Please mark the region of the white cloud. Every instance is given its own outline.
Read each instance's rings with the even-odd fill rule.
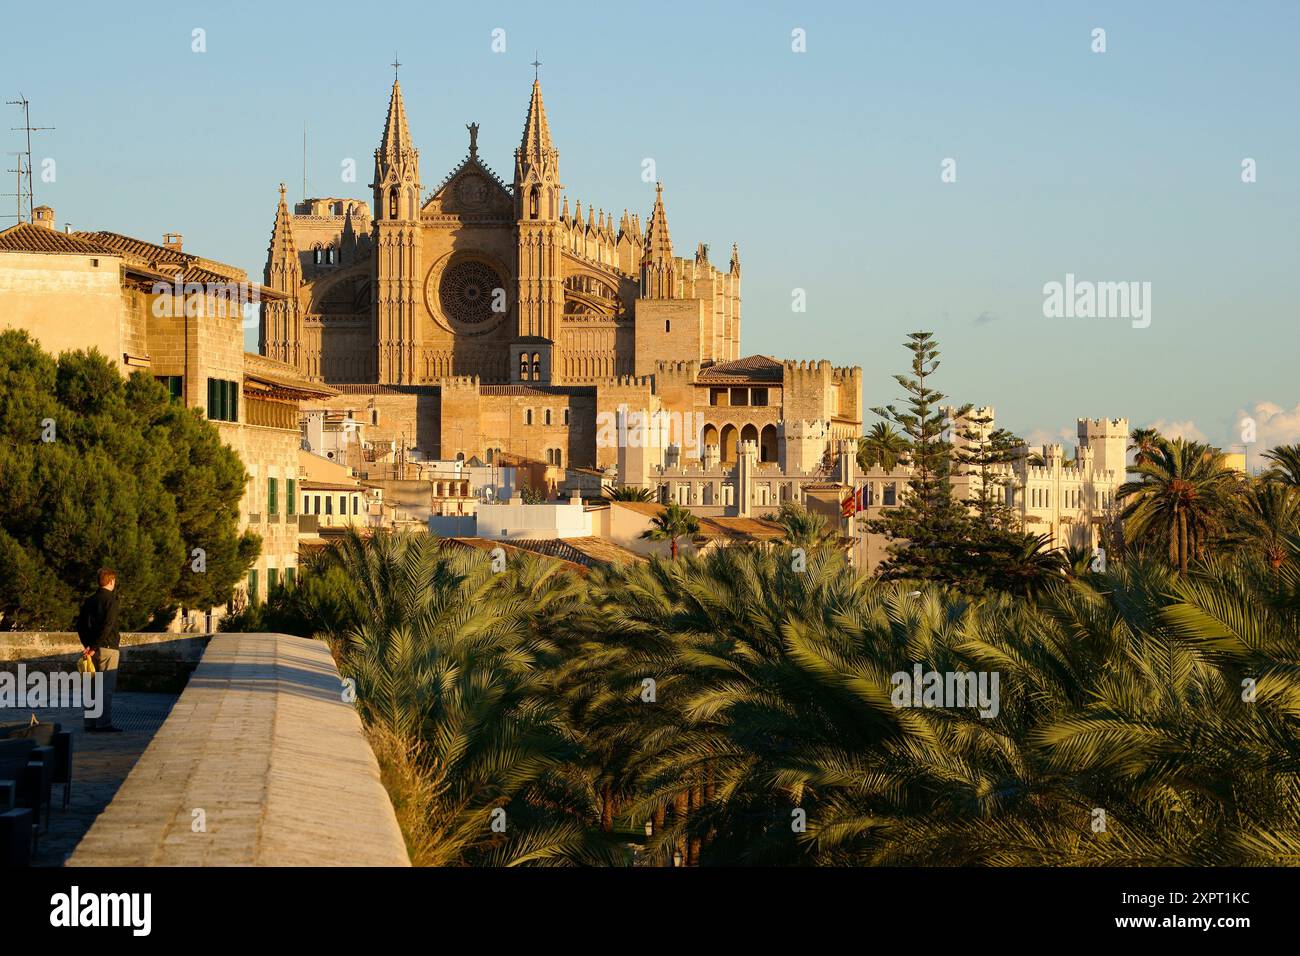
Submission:
[[[1289,410],[1271,402],[1259,401],[1248,409],[1239,409],[1234,417],[1232,425],[1233,438],[1238,441],[1246,419],[1253,419],[1255,424],[1255,443],[1258,448],[1269,449],[1279,445],[1300,443],[1300,403]]]
[[[1039,451],[1043,445],[1052,444],[1060,444],[1067,449],[1077,443],[1078,439],[1077,428],[1066,427],[1060,428],[1054,432],[1046,429],[1033,429],[1023,437],[1031,451]]]
[[[1169,439],[1180,439],[1199,442],[1208,442],[1207,436],[1197,425],[1194,421],[1190,420],[1175,421],[1157,420],[1146,427],[1155,428],[1160,434]]]

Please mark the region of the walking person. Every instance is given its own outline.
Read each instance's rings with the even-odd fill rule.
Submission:
[[[118,628],[118,596],[116,592],[116,574],[113,570],[103,569],[98,572],[98,590],[84,602],[78,616],[78,633],[86,654],[92,658],[96,672],[96,679],[102,709],[98,718],[85,716],[85,729],[89,732],[120,732],[120,728],[112,725],[112,699],[115,688],[120,656],[120,636]]]

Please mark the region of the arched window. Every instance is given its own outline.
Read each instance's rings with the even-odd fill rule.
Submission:
[[[560,466],[563,464],[562,457],[562,453],[561,449],[554,449],[554,463],[556,466]]]
[[[553,451],[549,448],[545,450],[545,454],[546,460],[548,464],[554,464],[553,455]]]
[[[322,263],[322,251],[318,246],[313,251],[313,262],[318,265]]]
[[[394,219],[398,218],[398,191],[395,187],[390,190],[389,199],[389,218]]]
[[[544,424],[548,426],[552,424],[552,411],[550,408],[546,408],[543,413],[543,418]]]
[[[529,378],[529,361],[527,353],[520,353],[520,379],[526,382]]]
[[[530,202],[530,218],[535,219],[539,218],[540,190],[538,187],[534,186],[531,191]]]
[[[563,411],[563,424],[567,427],[570,423],[570,409],[566,408]]]
[[[532,355],[532,372],[533,380],[540,381],[541,379],[541,370],[540,353],[534,352]]]
[[[533,425],[533,409],[529,408],[525,409],[524,416],[524,425]]]

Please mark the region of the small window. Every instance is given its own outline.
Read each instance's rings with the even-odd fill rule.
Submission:
[[[268,595],[278,587],[279,583],[279,573],[277,568],[268,568]]]
[[[533,424],[533,409],[529,408],[524,411],[524,424],[530,426]]]
[[[314,513],[318,515],[321,514],[321,496],[317,494],[314,498]]]
[[[884,485],[883,491],[882,502],[883,506],[892,506],[897,504],[897,484],[892,482]]]
[[[750,391],[750,402],[751,406],[764,407],[768,405],[768,388],[752,388]]]
[[[285,582],[287,587],[291,587],[294,585],[296,578],[296,568],[290,567],[285,569],[284,573],[285,575]]]
[[[532,354],[532,375],[534,381],[541,381],[541,367],[540,354],[535,352]]]
[[[251,569],[248,574],[247,590],[249,603],[254,604],[258,603],[259,596],[258,589],[258,571],[255,569]]]
[[[339,511],[340,515],[347,516],[347,495],[338,495],[339,507]]]
[[[552,424],[552,411],[549,407],[543,410],[543,418],[544,424],[548,426]]]
[[[529,380],[529,362],[527,353],[520,353],[520,362],[519,375],[521,380],[525,381]]]
[[[286,482],[287,489],[286,494],[286,514],[291,517],[295,515],[296,511],[296,479],[287,479]]]
[[[570,423],[570,409],[566,408],[563,411],[563,424],[567,427]]]
[[[267,487],[268,491],[268,515],[278,515],[278,479],[272,477],[268,479]]]
[[[671,321],[666,319],[665,322],[665,333],[671,333]]]
[[[324,499],[325,507],[325,515],[333,515],[333,498],[327,495]]]
[[[561,449],[555,449],[554,454],[554,464],[557,466],[563,466],[562,453]]]
[[[356,496],[353,496],[353,515],[359,515],[359,507],[360,495]]]

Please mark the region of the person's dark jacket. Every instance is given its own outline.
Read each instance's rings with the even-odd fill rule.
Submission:
[[[82,604],[77,623],[77,630],[83,646],[93,649],[98,648],[119,648],[120,638],[118,627],[118,597],[116,591],[101,587]]]

